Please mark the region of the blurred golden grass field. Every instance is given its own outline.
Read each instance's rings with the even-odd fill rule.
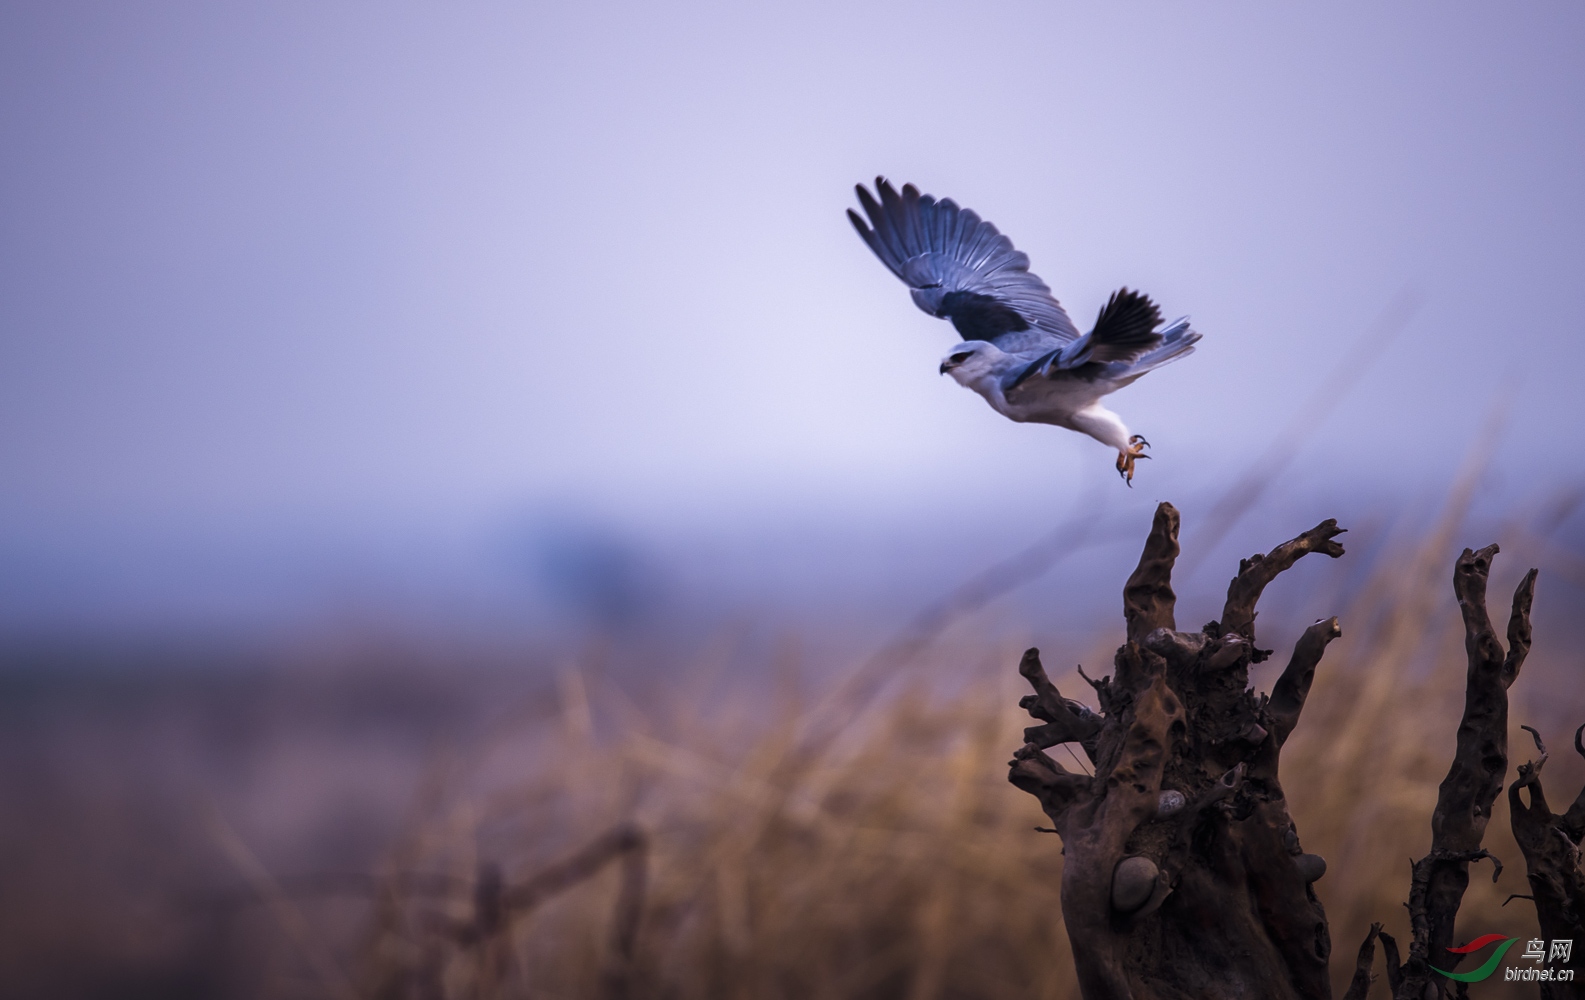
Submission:
[[[705,697],[729,663],[707,664],[675,689],[639,702],[570,668],[561,681],[559,719],[504,726],[470,756],[437,762],[405,833],[387,855],[384,888],[352,915],[283,891],[223,826],[219,833],[293,945],[279,949],[267,995],[409,997],[946,998],[1077,998],[1059,902],[1060,840],[1033,829],[1046,821],[1034,800],[1006,783],[1006,763],[1024,725],[1016,641],[976,641],[964,627],[911,658],[890,663],[887,686],[837,682],[817,700],[805,700],[791,678],[722,702]],[[1352,593],[1319,593],[1313,616],[1339,613],[1345,636],[1327,652],[1299,727],[1284,751],[1281,777],[1306,850],[1325,856],[1330,871],[1317,885],[1331,921],[1336,992],[1348,982],[1355,950],[1373,919],[1406,942],[1409,863],[1429,845],[1429,820],[1461,711],[1465,661],[1451,584],[1452,556],[1468,539],[1460,538],[1467,488],[1422,539],[1384,558]],[[612,946],[623,878],[618,860],[537,905],[501,916],[498,931],[470,938],[456,933],[479,916],[469,892],[420,892],[408,873],[448,873],[459,888],[473,884],[483,862],[501,865],[508,884],[520,883],[615,826],[631,821],[648,834],[647,880],[630,964]],[[1536,754],[1520,723],[1542,726],[1555,754],[1544,780],[1555,810],[1574,798],[1585,770],[1567,747],[1585,701],[1561,655],[1568,637],[1538,629],[1531,661],[1511,692],[1510,770]],[[1523,860],[1509,832],[1506,797],[1500,795],[1485,844],[1508,865],[1496,885],[1486,864],[1476,865],[1460,917],[1460,935],[1537,933],[1531,904],[1505,897],[1527,891]],[[1541,549],[1499,555],[1491,599],[1493,617],[1505,621],[1510,587]],[[1108,671],[1121,615],[1084,660],[1092,676]],[[1535,987],[1492,980],[1471,989],[1474,996],[1533,996]],[[1281,647],[1253,683],[1268,687],[1289,652]],[[1056,679],[1065,694],[1082,697],[1089,688],[1073,673]],[[322,930],[333,918],[357,924],[356,935],[341,937]]]

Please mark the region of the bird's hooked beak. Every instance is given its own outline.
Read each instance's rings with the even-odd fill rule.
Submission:
[[[946,374],[958,366],[958,364],[951,361],[951,359],[948,359],[941,362],[939,369],[939,374],[945,375]]]

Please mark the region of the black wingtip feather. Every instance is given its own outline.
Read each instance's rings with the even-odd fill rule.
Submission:
[[[902,278],[902,266],[908,257],[904,234],[900,231],[898,215],[893,205],[898,197],[884,177],[878,177],[876,186],[880,197],[879,203],[863,185],[856,185],[856,192],[873,230],[867,234],[861,229],[860,234],[876,255],[897,277]]]
[[[903,276],[899,264],[894,261],[895,255],[887,245],[881,231],[881,221],[873,212],[870,219],[877,227],[872,230],[862,217],[852,209],[848,209],[846,214],[859,236],[882,263],[900,280]],[[865,189],[859,187],[861,194]]]
[[[881,223],[881,207],[866,187],[860,184],[855,187],[856,193],[861,205],[869,219],[870,223],[878,228]]]
[[[1091,361],[1129,360],[1160,343],[1162,338],[1155,330],[1161,323],[1160,309],[1148,296],[1125,287],[1114,293],[1099,313],[1092,335],[1092,347],[1088,356]]]

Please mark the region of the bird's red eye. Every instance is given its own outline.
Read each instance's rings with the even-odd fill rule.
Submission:
[[[956,363],[962,363],[972,356],[970,352],[964,352],[951,355],[950,360]]]

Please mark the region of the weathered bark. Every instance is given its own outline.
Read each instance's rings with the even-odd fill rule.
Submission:
[[[1074,742],[1082,746],[1093,764],[1096,751],[1096,738],[1102,726],[1100,718],[1080,703],[1064,698],[1046,675],[1036,649],[1026,651],[1018,670],[1030,683],[1036,693],[1021,699],[1020,706],[1033,716],[1046,722],[1044,726],[1027,728],[1024,732],[1024,743],[1045,747]]]
[[[1342,545],[1334,540],[1336,535],[1344,532],[1334,519],[1328,519],[1316,527],[1277,547],[1268,554],[1258,554],[1240,563],[1239,573],[1230,583],[1222,617],[1216,629],[1218,634],[1230,633],[1239,635],[1254,645],[1255,606],[1267,585],[1304,555],[1317,551],[1336,559],[1344,553]],[[1254,662],[1262,662],[1272,651],[1253,650],[1252,655]]]
[[[1507,769],[1508,689],[1519,674],[1531,645],[1530,613],[1537,571],[1530,570],[1516,589],[1507,633],[1510,646],[1505,654],[1486,609],[1486,589],[1492,559],[1499,547],[1492,545],[1477,551],[1465,549],[1455,564],[1454,589],[1463,617],[1467,663],[1465,706],[1457,734],[1453,764],[1440,786],[1432,821],[1432,845],[1428,855],[1413,863],[1408,905],[1412,937],[1408,959],[1399,966],[1394,943],[1387,957],[1387,970],[1396,1000],[1426,1000],[1443,995],[1451,982],[1437,971],[1454,971],[1465,956],[1447,950],[1454,945],[1456,916],[1469,880],[1469,863],[1484,858],[1493,861],[1495,881],[1502,863],[1480,846]],[[1371,934],[1388,944],[1391,939],[1374,927]]]
[[[1178,513],[1162,503],[1136,570],[1123,590],[1128,642],[1117,651],[1113,676],[1092,682],[1100,702],[1099,717],[1060,695],[1044,673],[1036,650],[1027,652],[1019,669],[1036,691],[1020,703],[1045,725],[1025,730],[1025,744],[1011,761],[1010,781],[1037,797],[1063,841],[1062,907],[1085,1000],[1146,1000],[1208,996],[1291,1000],[1328,998],[1330,941],[1325,915],[1310,884],[1324,872],[1324,860],[1303,852],[1278,779],[1279,750],[1297,723],[1325,645],[1341,634],[1336,619],[1321,620],[1307,630],[1268,700],[1248,689],[1248,666],[1266,655],[1254,645],[1255,606],[1265,586],[1309,551],[1342,556],[1336,523],[1329,520],[1265,555],[1245,560],[1230,587],[1224,618],[1195,633],[1176,632],[1171,573],[1178,550]],[[1043,751],[1062,742],[1079,742],[1094,762],[1095,776],[1070,773]]]
[[[1344,995],[1343,1000],[1365,1000],[1374,977],[1372,971],[1376,941],[1382,934],[1382,924],[1373,923],[1357,954],[1355,971],[1349,986]],[[1395,969],[1397,963],[1391,963]]]
[[[1585,832],[1585,788],[1562,816],[1550,813],[1540,781],[1540,773],[1549,756],[1538,732],[1525,726],[1534,735],[1540,759],[1518,766],[1518,779],[1508,789],[1512,831],[1526,861],[1527,874],[1543,940],[1572,940],[1575,947],[1585,947],[1585,874],[1580,871],[1580,841]],[[1557,982],[1541,983],[1542,1000],[1577,1000],[1585,997],[1585,979],[1567,983]],[[1585,757],[1585,745],[1580,741],[1585,725],[1575,731],[1575,749]],[[1529,805],[1522,801],[1521,790],[1529,791]],[[1571,964],[1580,960],[1571,956]]]
[[[1177,538],[1180,526],[1180,515],[1169,503],[1159,505],[1138,566],[1125,585],[1123,596],[1128,641],[1138,641],[1158,628],[1175,629],[1175,594],[1171,585],[1171,573],[1180,550]]]

